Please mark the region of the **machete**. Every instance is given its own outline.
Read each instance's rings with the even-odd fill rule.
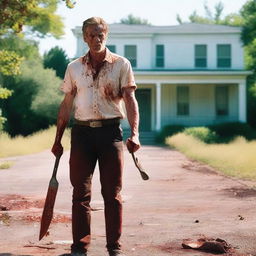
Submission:
[[[57,158],[56,156],[54,167],[52,176],[49,183],[48,190],[46,198],[42,215],[41,220],[41,225],[40,229],[39,240],[41,240],[46,234],[50,225],[53,215],[53,210],[57,193],[58,189],[58,185],[59,185],[57,180],[56,177],[58,167],[60,158],[60,156],[58,156]]]
[[[134,156],[136,155],[132,152],[131,154],[134,162],[135,164],[135,165],[139,171],[143,180],[148,180],[149,178],[149,177],[145,171],[143,169],[140,163],[141,162],[139,162],[137,157]]]

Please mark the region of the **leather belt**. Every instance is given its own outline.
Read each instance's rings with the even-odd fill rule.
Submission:
[[[95,120],[91,120],[83,121],[75,119],[74,122],[74,124],[85,126],[87,126],[93,128],[97,128],[110,125],[119,124],[120,124],[120,118],[112,118],[114,119],[109,119]]]

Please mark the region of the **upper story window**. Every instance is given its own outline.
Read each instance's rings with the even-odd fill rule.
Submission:
[[[219,116],[227,116],[228,114],[228,86],[217,86],[215,89],[215,97],[216,115]]]
[[[198,68],[206,68],[207,66],[207,45],[199,44],[201,45],[195,45],[195,67]]]
[[[164,67],[164,45],[156,45],[156,67]]]
[[[231,45],[229,44],[218,44],[217,47],[217,67],[220,68],[230,68],[231,66]]]
[[[131,62],[132,67],[136,67],[137,65],[137,49],[136,45],[125,45],[124,53],[126,58]]]
[[[187,86],[178,86],[177,89],[177,115],[189,115],[189,87]]]
[[[114,45],[106,45],[106,46],[111,52],[116,53],[116,46]]]

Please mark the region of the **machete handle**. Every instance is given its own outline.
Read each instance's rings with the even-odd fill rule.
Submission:
[[[54,167],[52,177],[50,178],[56,178],[56,176],[58,168],[59,163],[61,156],[60,154],[60,156],[56,156]]]

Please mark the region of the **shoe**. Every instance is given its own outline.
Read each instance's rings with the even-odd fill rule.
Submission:
[[[87,256],[87,253],[79,252],[73,252],[69,254],[63,254],[58,256]]]
[[[74,256],[87,256],[87,253],[85,252],[73,252],[69,255]]]
[[[121,251],[123,250],[118,249],[113,250],[109,251],[109,256],[125,256],[125,254]]]

